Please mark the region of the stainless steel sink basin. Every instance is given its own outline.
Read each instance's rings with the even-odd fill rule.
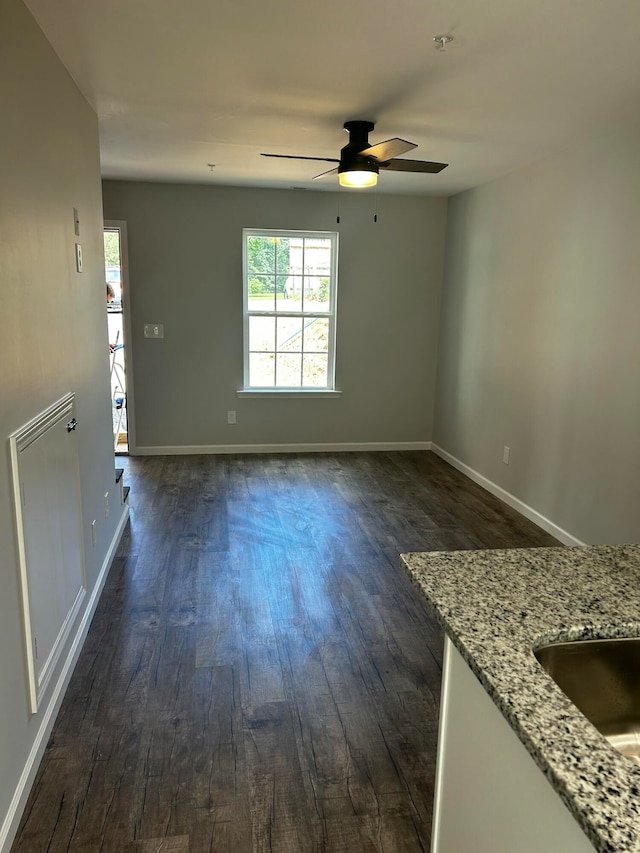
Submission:
[[[589,640],[552,644],[542,647],[534,652],[538,661],[568,697],[609,742],[621,753],[640,766],[640,637],[631,639]]]

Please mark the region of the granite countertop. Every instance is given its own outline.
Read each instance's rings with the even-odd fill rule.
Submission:
[[[640,851],[640,767],[614,750],[559,689],[534,658],[532,650],[553,641],[640,635],[640,545],[418,553],[401,555],[405,567],[427,599],[445,631],[598,851]]]

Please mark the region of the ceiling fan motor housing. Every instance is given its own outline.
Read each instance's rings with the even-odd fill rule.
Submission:
[[[341,149],[340,158],[339,172],[350,171],[356,169],[379,173],[379,163],[374,157],[359,156],[360,152],[370,147],[368,135],[374,128],[374,123],[369,121],[354,120],[345,122],[344,127],[345,132],[349,133],[349,142]]]

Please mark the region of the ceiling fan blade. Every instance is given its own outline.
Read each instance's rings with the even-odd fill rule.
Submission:
[[[360,155],[372,157],[380,162],[388,161],[417,147],[417,145],[406,140],[398,138],[393,138],[369,147],[359,152]]]
[[[328,162],[333,162],[337,163],[340,162],[339,159],[333,158],[311,157],[292,155],[273,154],[267,153],[262,153],[261,156],[267,157],[289,159],[295,159],[308,160]]]
[[[380,169],[392,171],[399,171],[421,173],[438,173],[448,166],[448,164],[428,161],[409,160],[401,159],[393,159],[386,163],[380,163]]]
[[[334,169],[329,170],[314,176],[313,179],[314,180],[327,176],[327,175],[338,174],[338,168],[334,168]]]

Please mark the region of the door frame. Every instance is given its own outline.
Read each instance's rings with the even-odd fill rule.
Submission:
[[[104,219],[104,229],[118,229],[120,236],[122,300],[123,320],[123,342],[125,349],[126,401],[128,455],[137,455],[137,449],[135,427],[134,380],[132,343],[133,339],[131,316],[131,297],[128,256],[127,222],[123,220]]]

